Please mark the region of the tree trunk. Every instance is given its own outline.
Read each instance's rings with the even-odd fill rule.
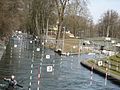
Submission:
[[[46,40],[48,37],[47,38],[48,35],[48,30],[49,26],[48,28],[49,24],[49,17],[47,20],[46,31]]]
[[[38,18],[36,13],[35,23],[36,21],[36,28],[37,34],[39,37],[40,32],[39,31],[38,22]]]
[[[107,35],[105,36],[109,37],[110,35],[109,36],[110,32],[109,34],[110,31],[109,30],[110,28],[108,24],[107,31]]]

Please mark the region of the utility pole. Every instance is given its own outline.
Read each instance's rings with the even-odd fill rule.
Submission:
[[[64,51],[64,45],[65,33],[65,27],[63,27],[63,31],[64,29],[63,34],[63,41],[62,50],[62,54]]]
[[[109,37],[109,33],[110,27],[108,24],[107,31],[107,37]]]
[[[48,39],[48,30],[49,26],[48,28],[49,23],[49,19],[47,19],[47,23],[46,32],[46,42]]]

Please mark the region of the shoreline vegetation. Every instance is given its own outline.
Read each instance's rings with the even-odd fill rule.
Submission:
[[[102,65],[100,66],[98,65],[98,61],[94,60],[85,60],[80,62],[80,64],[90,70],[94,70],[92,71],[104,77],[106,77],[107,74],[107,79],[118,85],[120,85],[120,52],[119,54],[112,56],[108,57],[110,58],[105,58],[100,61],[102,61]]]

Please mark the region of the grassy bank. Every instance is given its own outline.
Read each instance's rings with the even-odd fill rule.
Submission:
[[[59,48],[64,52],[61,53],[68,53],[68,52],[73,54],[77,54],[81,53],[79,54],[84,53],[88,53],[93,51],[86,49],[81,50],[83,49],[80,50],[80,47],[84,45],[81,45],[82,40],[78,39],[74,39],[70,38],[72,39],[65,39],[64,42],[64,46],[63,43],[62,39],[60,39],[61,41],[59,42],[61,42],[58,47]],[[55,50],[55,43],[49,43],[50,44],[46,44],[46,48],[47,47],[51,49]],[[55,40],[53,41],[55,42]]]
[[[105,58],[101,60],[102,62],[102,66],[98,66],[98,62],[94,60],[87,60],[83,62],[82,60],[81,64],[91,70],[92,66],[94,68],[94,72],[95,71],[101,75],[105,76],[107,72],[108,74],[108,79],[113,80],[111,81],[119,82],[119,83],[116,83],[120,85],[120,58],[120,54],[118,54],[113,56],[112,56],[108,58]]]

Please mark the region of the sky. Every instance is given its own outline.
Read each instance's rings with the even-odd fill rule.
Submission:
[[[98,23],[96,22],[100,19],[103,14],[104,13],[108,10],[111,10],[112,9],[118,12],[119,16],[120,14],[120,0],[89,0],[88,7],[89,10],[93,19],[94,23]]]

